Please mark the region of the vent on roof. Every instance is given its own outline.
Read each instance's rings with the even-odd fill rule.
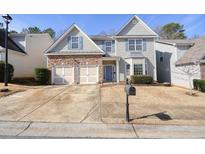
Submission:
[[[133,25],[137,24],[138,20],[137,19],[133,19],[132,22],[132,24],[135,24]]]

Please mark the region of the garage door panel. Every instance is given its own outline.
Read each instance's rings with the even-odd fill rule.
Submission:
[[[65,67],[64,70],[64,75],[67,76],[73,76],[74,71],[73,68],[69,67]]]
[[[82,66],[76,67],[76,69],[73,68],[75,67],[65,66],[59,66],[55,68],[54,67],[53,80],[54,84],[71,84],[75,81],[81,84],[90,84],[97,83],[98,81],[98,66]],[[73,72],[76,71],[75,73]]]
[[[61,78],[54,78],[54,83],[57,84],[63,84],[63,79]]]
[[[55,68],[55,76],[62,76],[62,68]]]
[[[97,68],[95,67],[89,67],[88,72],[89,75],[97,75]]]
[[[97,81],[97,80],[96,76],[92,77],[90,77],[92,76],[88,77],[88,82],[92,83],[96,83]]]
[[[54,84],[72,84],[74,81],[74,69],[73,67],[59,66],[54,68],[53,80]]]
[[[81,75],[80,79],[80,83],[87,83],[87,77],[82,77]]]
[[[72,76],[70,77],[64,77],[64,82],[65,84],[69,84],[73,83],[73,77]]]
[[[84,83],[89,84],[97,83],[98,81],[98,67],[96,66],[82,66],[78,69],[80,69],[79,73],[80,72],[79,76],[80,74],[80,83]]]
[[[88,75],[87,74],[87,68],[85,67],[80,67],[80,76]]]

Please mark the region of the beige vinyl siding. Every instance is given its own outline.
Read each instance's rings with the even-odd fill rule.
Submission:
[[[145,57],[146,61],[145,60],[148,69],[146,70],[148,71],[147,74],[150,75],[156,80],[156,67],[155,52],[154,38],[148,38],[144,39],[146,42],[146,51],[139,52]],[[123,58],[124,59],[129,57],[130,55],[130,51],[126,51],[125,39],[117,39],[116,42],[116,56],[119,56]],[[120,61],[120,74],[121,73],[125,72],[124,67],[121,67],[123,65],[125,65],[125,61],[123,60]],[[121,74],[120,76],[120,80],[124,80]],[[137,51],[132,51],[135,52]],[[142,37],[141,39],[143,39]]]
[[[137,35],[153,35],[153,32],[152,32],[146,27],[144,25],[141,21],[137,22],[137,24],[134,24],[131,22],[136,19],[132,19],[132,21],[127,24],[127,26],[117,35],[132,35],[130,36]]]
[[[103,43],[107,40],[94,40],[95,43],[103,50],[104,50],[103,47]],[[115,51],[116,53],[115,48],[114,50],[113,48],[111,52],[108,52],[104,51],[111,56],[115,56],[116,55]],[[114,44],[114,47],[112,44],[112,49],[113,47],[116,48]],[[113,40],[109,40],[107,41],[111,41]]]
[[[42,67],[46,68],[46,58],[44,55],[44,51],[51,45],[53,41],[49,35],[47,34],[27,34],[25,37],[25,43],[21,42],[21,44],[25,44],[25,52],[28,54],[25,54],[14,51],[9,50],[9,59],[8,57],[9,63],[11,63],[14,67],[14,77],[34,77],[34,69],[38,67]],[[22,40],[22,38],[18,39],[16,37],[15,41]],[[22,37],[24,36],[19,36]]]
[[[76,52],[74,51],[79,52],[94,52],[98,51],[99,53],[99,49],[92,43],[91,42],[88,38],[81,33],[78,29],[74,27],[72,31],[53,49],[51,50],[54,52]],[[84,38],[83,39],[83,49],[69,49],[68,41],[68,37],[70,36],[75,36]]]

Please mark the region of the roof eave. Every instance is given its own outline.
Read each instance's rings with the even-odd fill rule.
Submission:
[[[99,53],[95,52],[97,53],[47,53],[43,54],[46,56],[53,55],[57,55],[55,56],[60,55],[103,55],[106,53]]]

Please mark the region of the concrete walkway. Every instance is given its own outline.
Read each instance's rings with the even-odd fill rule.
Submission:
[[[150,125],[116,124],[96,124],[74,123],[50,123],[28,122],[18,122],[0,121],[0,138],[205,138],[205,126],[177,126],[169,125]]]

